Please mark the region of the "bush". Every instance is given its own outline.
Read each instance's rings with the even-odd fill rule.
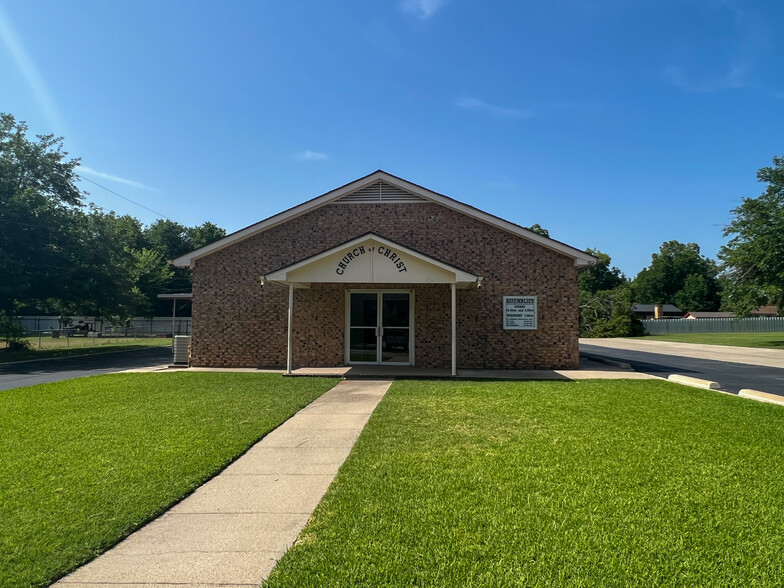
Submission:
[[[4,311],[0,311],[0,337],[5,341],[6,347],[9,351],[20,351],[30,349],[30,342],[24,338],[25,334],[25,328],[12,317],[7,315]]]
[[[590,337],[600,338],[609,337],[618,337],[641,336],[645,334],[643,326],[640,320],[636,317],[625,315],[617,315],[606,319],[602,318],[597,320],[590,332]]]
[[[599,291],[594,293],[580,292],[580,336],[585,337],[627,337],[644,335],[644,329],[641,322],[631,310],[631,297],[628,285],[623,285],[611,290]]]

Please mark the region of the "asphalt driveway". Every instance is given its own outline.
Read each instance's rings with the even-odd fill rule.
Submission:
[[[580,352],[628,363],[637,371],[663,377],[674,373],[718,382],[724,391],[736,393],[741,389],[746,388],[784,396],[784,351],[723,346],[665,342],[625,338],[621,339],[580,339]]]
[[[93,375],[123,371],[129,369],[168,364],[172,361],[171,347],[156,347],[130,351],[105,353],[57,359],[38,360],[8,364],[0,364],[0,391],[14,388]]]

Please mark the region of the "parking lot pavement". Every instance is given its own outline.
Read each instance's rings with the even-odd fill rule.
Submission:
[[[678,374],[718,382],[724,391],[737,393],[742,389],[751,389],[773,394],[784,396],[784,351],[725,346],[664,342],[625,338],[621,339],[580,339],[580,352],[629,363],[636,371],[666,378],[669,374]]]
[[[0,365],[0,390],[3,390],[100,374],[124,371],[130,369],[148,367],[170,363],[172,358],[171,348],[167,346],[120,352],[113,352],[63,358],[38,360]]]

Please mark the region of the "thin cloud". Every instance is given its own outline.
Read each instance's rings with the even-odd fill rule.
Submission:
[[[504,107],[489,103],[483,100],[471,97],[461,97],[456,102],[456,106],[464,109],[481,112],[504,118],[530,118],[534,116],[534,113],[528,110],[508,107]]]
[[[296,159],[300,161],[322,161],[328,158],[327,154],[319,152],[309,150],[305,150],[296,155]]]
[[[722,90],[733,89],[738,89],[746,87],[745,74],[745,68],[734,64],[723,76],[712,78],[705,77],[701,78],[687,74],[683,68],[676,66],[669,66],[664,71],[664,76],[667,82],[677,87],[686,92],[693,93],[710,93]]]
[[[442,7],[446,5],[449,0],[402,0],[400,3],[400,10],[404,13],[413,16],[418,19],[424,21],[429,19],[437,13]]]
[[[157,191],[156,189],[141,183],[114,175],[99,171],[83,165],[79,165],[78,172],[104,179],[124,184],[130,186],[146,190]]]

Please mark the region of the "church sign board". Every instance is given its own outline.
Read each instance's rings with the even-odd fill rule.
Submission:
[[[537,330],[537,296],[503,296],[503,322],[505,330]]]

